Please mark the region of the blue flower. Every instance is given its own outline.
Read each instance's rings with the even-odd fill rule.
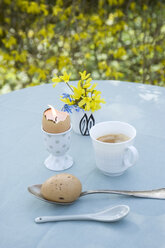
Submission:
[[[62,95],[63,100],[64,98],[68,98],[70,101],[71,103],[72,101],[70,94],[64,93]]]
[[[82,109],[78,106],[76,105],[73,105],[73,108],[76,109],[74,110],[78,112]]]
[[[71,105],[65,104],[62,109],[62,111],[70,113],[72,113],[72,111],[73,109],[78,112],[81,110],[85,111],[78,106],[76,105]]]
[[[72,113],[72,108],[74,107],[67,104],[65,104],[62,109],[62,111],[70,113]]]

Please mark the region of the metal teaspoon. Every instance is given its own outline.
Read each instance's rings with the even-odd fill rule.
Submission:
[[[143,198],[161,199],[165,199],[165,188],[161,188],[159,189],[143,191],[136,191],[118,190],[90,190],[82,192],[81,193],[79,197],[84,196],[90,194],[102,193],[109,194],[115,194],[131,196]],[[73,202],[58,202],[46,200],[41,194],[41,188],[42,184],[37,184],[39,185],[33,185],[28,187],[28,191],[33,195],[39,199],[46,202],[54,204],[59,204],[64,205],[72,203]]]

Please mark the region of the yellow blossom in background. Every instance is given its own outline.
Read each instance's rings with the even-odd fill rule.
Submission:
[[[89,59],[91,57],[90,53],[86,53],[85,56],[86,59]]]
[[[143,6],[143,10],[145,11],[149,8],[148,7],[145,3]]]
[[[122,47],[121,47],[116,51],[115,52],[113,55],[114,55],[114,58],[120,58],[124,56],[125,54],[126,56],[126,50]]]
[[[136,4],[135,2],[131,2],[130,5],[131,10],[135,10]]]
[[[86,74],[86,71],[82,72],[84,73],[80,72],[79,73],[81,77],[81,80],[85,80],[90,76],[90,72],[89,74]]]
[[[11,36],[9,39],[2,39],[2,41],[4,44],[6,48],[10,48],[14,45],[16,45],[17,41],[16,42],[16,38]]]
[[[77,41],[81,40],[80,39],[79,35],[77,33],[73,35],[74,39]]]
[[[83,88],[88,94],[93,85],[89,78],[97,80],[119,80],[144,83],[162,86],[165,86],[165,68],[164,64],[165,52],[165,27],[164,22],[165,2],[161,0],[146,2],[148,1],[104,0],[95,1],[87,0],[66,1],[62,0],[51,1],[17,0],[13,1],[9,0],[3,0],[0,4],[0,15],[1,19],[0,26],[0,93],[5,93],[17,89],[51,82],[52,76],[55,71],[57,75],[63,75],[66,70],[72,72],[69,78],[68,83],[81,77]],[[86,108],[95,109],[99,108],[99,103],[88,97]],[[58,78],[54,77],[54,86],[60,82],[64,82],[62,78]],[[91,76],[83,72],[81,76],[78,71],[84,71],[84,69],[91,72]],[[80,95],[80,88],[76,96]]]

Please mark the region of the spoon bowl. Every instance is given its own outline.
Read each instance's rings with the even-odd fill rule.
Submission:
[[[90,214],[72,215],[53,216],[43,216],[35,218],[35,222],[38,223],[63,221],[74,220],[88,220],[104,222],[115,222],[120,220],[126,216],[129,212],[130,208],[126,205],[119,205],[112,207],[99,212]]]
[[[28,191],[34,196],[38,199],[44,201],[48,203],[55,204],[65,205],[69,205],[70,204],[74,202],[65,202],[67,203],[63,202],[60,202],[50,201],[44,198],[41,193],[41,188],[42,184],[36,184],[38,185],[33,185],[28,187]]]

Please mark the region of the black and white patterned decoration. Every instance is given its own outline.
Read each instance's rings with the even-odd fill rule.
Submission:
[[[80,133],[84,136],[89,136],[89,131],[91,127],[95,125],[95,120],[93,115],[91,114],[88,119],[86,112],[80,121],[79,125]]]

